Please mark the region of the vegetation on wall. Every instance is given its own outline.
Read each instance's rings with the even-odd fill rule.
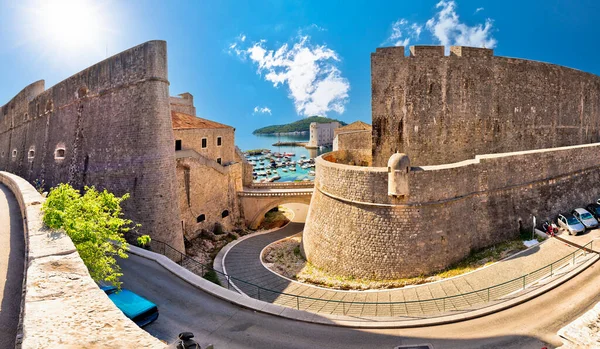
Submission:
[[[281,125],[274,125],[268,126],[254,130],[252,134],[273,134],[277,133],[300,132],[308,132],[310,128],[310,125],[312,122],[323,123],[339,122],[342,126],[348,125],[344,122],[339,120],[318,116],[311,116],[289,124]]]
[[[68,184],[61,184],[51,190],[43,207],[44,214],[43,220],[46,225],[53,229],[63,229],[73,242],[81,258],[88,269],[92,278],[97,282],[102,281],[120,287],[119,279],[122,275],[120,268],[116,262],[116,257],[127,258],[128,245],[123,236],[124,233],[139,225],[134,226],[131,220],[123,218],[121,203],[128,198],[129,194],[118,197],[106,190],[98,191],[93,187],[86,187],[83,195]]]

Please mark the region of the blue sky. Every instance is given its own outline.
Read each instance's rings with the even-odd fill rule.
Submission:
[[[493,47],[496,55],[540,60],[600,74],[598,38],[600,31],[597,21],[600,14],[600,1],[591,0],[501,1],[376,1],[154,1],[58,0],[0,1],[2,17],[0,24],[0,105],[5,103],[29,83],[44,78],[48,87],[107,57],[148,40],[160,39],[168,42],[170,91],[172,95],[188,91],[194,95],[198,115],[234,126],[240,132],[247,133],[261,126],[294,121],[308,115],[323,114],[349,122],[360,120],[370,122],[370,55],[377,47],[405,44],[463,44]]]

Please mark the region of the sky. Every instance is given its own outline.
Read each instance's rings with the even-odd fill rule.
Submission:
[[[43,78],[47,88],[108,57],[149,40],[167,40],[170,95],[188,92],[193,94],[198,116],[230,125],[243,134],[267,125],[292,122],[311,115],[323,115],[349,122],[360,120],[371,123],[371,92],[370,55],[377,47],[420,45],[460,45],[493,48],[495,55],[531,59],[570,67],[600,75],[599,45],[600,27],[597,23],[600,13],[600,1],[592,0],[497,1],[445,0],[379,1],[274,0],[254,1],[56,0],[52,1],[32,0],[11,1],[0,0],[0,105],[5,104],[28,84]]]

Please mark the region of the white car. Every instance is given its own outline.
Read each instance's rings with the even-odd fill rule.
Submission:
[[[573,209],[572,214],[588,229],[594,228],[598,227],[598,221],[593,216],[593,215],[586,210],[582,208],[578,208],[574,210]]]
[[[557,218],[557,222],[559,227],[563,229],[567,230],[569,235],[576,235],[585,231],[585,226],[576,218],[571,214],[566,213],[564,214],[559,214]]]

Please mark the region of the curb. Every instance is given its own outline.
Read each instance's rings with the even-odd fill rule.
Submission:
[[[594,255],[590,260],[574,269],[567,274],[533,291],[513,299],[484,308],[460,314],[413,320],[381,320],[381,318],[340,316],[313,313],[264,302],[249,297],[226,289],[207,280],[178,265],[165,256],[130,245],[130,253],[156,262],[173,274],[195,287],[220,299],[242,307],[263,313],[278,316],[283,318],[317,324],[353,328],[369,328],[373,329],[398,328],[409,328],[448,324],[472,319],[492,314],[523,303],[557,287],[579,274],[600,259],[598,254]]]

